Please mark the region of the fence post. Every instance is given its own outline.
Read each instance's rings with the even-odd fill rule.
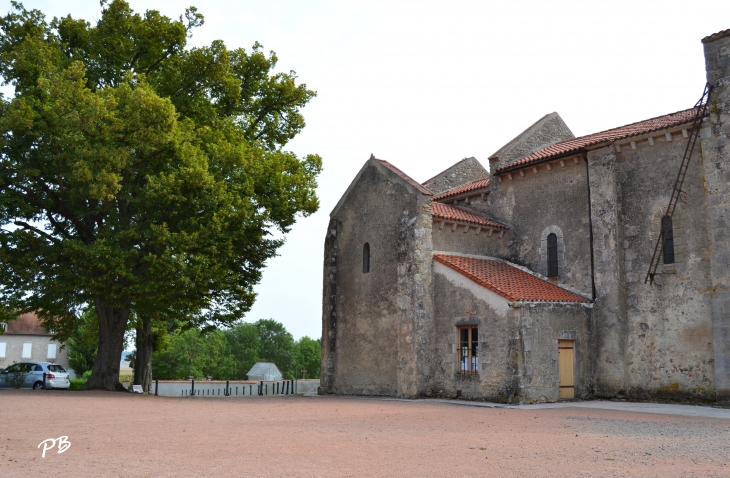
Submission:
[[[158,389],[159,381],[157,378],[155,381],[155,396],[158,396]]]
[[[194,396],[195,394],[195,388],[194,383],[195,383],[194,379],[191,379],[192,387],[191,392],[191,396]]]
[[[43,376],[43,387],[44,389],[48,388],[46,386],[46,374],[44,371]]]
[[[229,389],[229,380],[227,380],[226,383],[226,388],[224,394],[226,396],[230,396]]]

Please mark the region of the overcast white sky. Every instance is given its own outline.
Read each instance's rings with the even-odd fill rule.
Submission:
[[[176,19],[188,5],[196,5],[207,23],[193,33],[192,45],[202,45],[221,38],[230,47],[249,47],[256,41],[277,52],[281,70],[293,70],[318,95],[304,111],[308,127],[285,148],[298,154],[317,153],[323,157],[324,169],[319,182],[320,212],[295,224],[277,258],[270,261],[256,290],[259,298],[246,319],[272,318],[283,323],[294,336],[320,337],[323,243],[330,212],[370,153],[391,162],[418,181],[424,181],[464,157],[474,156],[488,168],[488,156],[545,114],[557,111],[577,137],[690,107],[700,98],[705,82],[704,62],[701,38],[730,27],[730,0],[660,1],[450,1],[315,1],[131,0],[134,10],[156,9]],[[49,17],[69,14],[94,22],[100,13],[99,0],[53,1],[24,1],[25,7],[42,9]],[[0,14],[9,11],[9,1],[2,0]]]

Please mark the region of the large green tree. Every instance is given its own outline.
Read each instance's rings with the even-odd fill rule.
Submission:
[[[227,49],[221,41],[204,48],[186,49],[187,37],[204,19],[191,7],[180,20],[172,20],[154,11],[136,15],[123,0],[105,3],[96,25],[68,17],[47,22],[43,14],[13,2],[13,11],[0,20],[0,77],[15,88],[15,95],[0,102],[0,284],[4,308],[35,312],[63,338],[71,335],[76,324],[75,310],[92,303],[98,318],[98,352],[87,388],[117,388],[119,362],[130,314],[137,314],[142,330],[152,330],[145,322],[184,318],[190,326],[205,328],[232,323],[251,307],[254,299],[253,285],[258,282],[266,260],[274,255],[283,240],[271,238],[271,229],[287,232],[298,215],[312,214],[318,207],[315,188],[322,161],[314,154],[301,159],[281,149],[305,124],[299,111],[315,93],[296,83],[296,74],[271,74],[278,58],[272,53],[267,58],[256,44],[251,52]]]

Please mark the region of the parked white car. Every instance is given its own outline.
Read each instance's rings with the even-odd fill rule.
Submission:
[[[63,366],[47,362],[19,362],[11,365],[0,372],[0,388],[13,388],[13,384],[10,381],[10,373],[17,368],[25,369],[27,373],[25,380],[21,388],[26,388],[41,389],[48,388],[67,389],[70,387],[69,374]],[[44,373],[46,374],[44,383]]]

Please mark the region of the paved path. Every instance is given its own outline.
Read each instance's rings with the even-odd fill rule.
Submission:
[[[624,412],[632,412],[697,417],[717,418],[730,420],[730,409],[715,408],[710,406],[633,402],[611,401],[606,400],[574,401],[528,405],[511,405],[488,402],[469,401],[465,400],[421,399],[416,400],[373,397],[356,397],[361,398],[384,400],[391,400],[407,402],[436,402],[463,406],[497,408],[522,409],[530,410],[543,409],[576,408],[583,408],[613,410]],[[317,394],[305,394],[309,397],[317,397]]]

